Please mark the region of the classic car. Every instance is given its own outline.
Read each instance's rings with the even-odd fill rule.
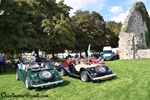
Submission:
[[[77,77],[81,79],[81,80],[85,82],[90,81],[98,80],[102,80],[111,79],[109,78],[113,77],[117,75],[111,71],[113,70],[110,70],[108,66],[104,65],[104,61],[95,63],[92,63],[84,60],[80,61],[79,62],[78,64],[73,62],[76,62],[72,60],[70,61],[66,61],[68,60],[64,61],[60,64],[62,64],[62,67],[60,67],[60,73],[63,77],[63,75],[68,75],[73,77]]]
[[[26,62],[19,64],[18,63],[18,68],[16,74],[16,80],[20,80],[24,82],[22,83],[25,83],[26,88],[28,89],[39,87],[46,87],[54,85],[58,85],[56,84],[63,82],[63,80],[61,76],[58,71],[53,68],[49,62],[44,62],[46,63],[42,62],[43,63],[32,62],[24,63]]]

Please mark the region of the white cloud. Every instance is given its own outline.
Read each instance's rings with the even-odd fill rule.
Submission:
[[[122,22],[123,23],[129,12],[130,11],[126,11],[126,12],[118,14],[119,15],[115,15],[110,18],[110,20],[117,22]]]
[[[121,6],[114,6],[109,9],[110,15],[111,16],[110,19],[112,21],[118,22],[122,22],[122,24],[127,16],[128,12],[128,11],[125,12]]]
[[[84,10],[93,11],[97,11],[102,9],[103,5],[103,3],[106,1],[104,0],[65,0],[64,3],[67,4],[67,5],[72,7],[73,8],[70,12],[71,17],[73,15],[75,15],[73,13],[77,11],[78,10],[86,11]],[[57,2],[61,0],[56,0]]]
[[[117,6],[112,7],[110,8],[110,12],[113,14],[118,14],[123,12],[125,11],[121,8],[123,7]]]

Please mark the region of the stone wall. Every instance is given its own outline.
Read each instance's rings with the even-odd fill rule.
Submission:
[[[143,49],[147,49],[146,41],[145,36],[145,35],[148,30],[145,20],[144,21],[143,16],[140,9],[145,10],[146,12],[145,5],[141,2],[135,2],[131,8],[128,15],[125,20],[122,27],[121,31],[119,35],[119,48],[121,52],[120,53],[120,59],[135,59],[137,54],[137,51]]]
[[[144,58],[150,58],[150,49],[145,49],[147,50],[138,50],[135,56],[137,59]]]

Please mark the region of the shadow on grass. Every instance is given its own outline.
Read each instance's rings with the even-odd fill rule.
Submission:
[[[13,68],[9,66],[6,66],[6,72],[4,74],[4,72],[0,74],[1,75],[2,75],[15,74],[16,74],[17,68]]]
[[[72,76],[71,75],[67,77],[78,79],[81,80],[80,77]]]
[[[116,79],[118,79],[118,77],[116,76],[111,77],[110,79],[102,80],[96,80],[94,81],[90,80],[86,82],[89,83],[87,82],[97,83],[102,83],[108,81],[112,81]],[[71,76],[67,76],[73,78],[80,80],[81,80],[80,77]]]
[[[116,79],[118,79],[118,77],[116,76],[111,77],[110,79],[102,80],[96,80],[94,81],[90,80],[86,82],[89,82],[98,83],[102,83],[106,81],[112,81]],[[70,76],[69,77],[81,80],[80,77]]]
[[[62,87],[66,86],[70,84],[70,82],[66,80],[63,80],[63,82],[56,85],[51,86],[47,87],[40,88],[39,86],[39,88],[35,88],[35,91],[44,91],[48,89],[52,89],[60,87]]]

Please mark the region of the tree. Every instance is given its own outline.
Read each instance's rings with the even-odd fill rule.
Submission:
[[[42,21],[42,26],[44,29],[44,31],[48,33],[49,41],[50,39],[49,44],[51,48],[49,50],[54,53],[57,51],[57,52],[60,51],[64,51],[64,50],[73,48],[75,43],[75,35],[72,30],[72,28],[69,22],[69,18],[65,18],[63,13],[62,15],[61,13],[60,18],[61,19],[59,19],[54,16],[52,20],[48,20],[48,19]]]
[[[118,42],[119,40],[118,36],[121,30],[122,24],[121,22],[118,23],[114,21],[110,21],[106,22],[107,33],[109,33],[108,40],[109,42],[107,43],[113,47],[117,47],[118,46]]]
[[[106,26],[105,21],[104,21],[102,16],[98,13],[94,11],[93,11],[91,15],[92,15],[91,20],[92,25],[91,23],[91,31],[92,29],[91,34],[93,37],[93,41],[94,39],[93,43],[93,47],[96,51],[100,51],[103,46],[107,44],[106,43],[107,38],[106,35],[107,37]]]
[[[70,9],[72,9],[72,8],[68,6],[63,3],[65,1],[61,0],[62,1],[58,2],[57,6],[55,8],[55,14],[52,15],[54,16],[50,16],[48,13],[46,19],[42,20],[42,25],[41,25],[44,31],[44,32],[48,34],[48,37],[49,39],[47,43],[49,44],[49,49],[47,49],[47,50],[46,49],[47,47],[43,50],[46,50],[47,51],[48,50],[53,53],[60,52],[60,51],[64,51],[66,49],[72,49],[74,46],[76,40],[75,39],[75,35],[73,31],[72,32],[72,27],[70,23],[70,19],[69,14]]]
[[[42,17],[36,15],[36,11],[33,5],[30,4],[30,6],[26,0],[8,0],[4,2],[2,2],[2,6],[5,12],[4,13],[1,17],[0,15],[0,24],[1,22],[0,29],[0,35],[3,36],[3,40],[0,41],[2,41],[1,45],[1,49],[5,50],[6,51],[13,51],[22,52],[26,50],[32,50],[39,47],[39,45],[34,45],[37,43],[38,33],[38,32],[42,32],[39,30],[41,29],[36,27],[38,27],[40,23],[39,23]]]
[[[102,48],[105,43],[106,36],[105,31],[106,27],[105,29],[105,23],[102,16],[98,13],[94,11],[90,14],[90,12],[88,11],[83,11],[77,10],[79,11],[76,11],[74,16],[72,18],[72,23],[74,26],[74,31],[76,34],[76,38],[77,42],[76,45],[76,49],[79,49],[81,52],[82,50],[86,51],[89,44],[92,44],[92,49],[94,49],[98,51],[99,51],[101,47]]]

